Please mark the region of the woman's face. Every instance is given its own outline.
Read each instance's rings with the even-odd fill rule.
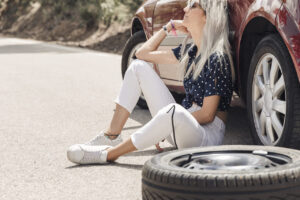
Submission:
[[[184,9],[185,14],[184,17],[183,21],[183,25],[187,27],[188,30],[191,30],[196,28],[197,27],[202,27],[205,25],[206,21],[206,16],[205,12],[199,4],[197,0],[189,0],[188,3],[188,4]]]

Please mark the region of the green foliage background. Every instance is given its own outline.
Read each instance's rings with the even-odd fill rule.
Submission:
[[[79,12],[81,19],[85,21],[88,27],[94,26],[97,22],[101,21],[105,24],[109,26],[113,21],[118,21],[122,22],[130,19],[138,7],[142,4],[143,0],[31,0],[34,1],[40,1],[43,6],[52,6],[55,12],[58,16],[66,17],[70,17],[71,13],[75,11]]]

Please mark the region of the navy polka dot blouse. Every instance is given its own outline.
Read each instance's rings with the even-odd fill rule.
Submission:
[[[203,104],[203,99],[208,96],[219,95],[220,97],[220,103],[218,107],[218,111],[227,111],[229,107],[231,100],[233,90],[232,83],[231,68],[229,59],[228,55],[224,54],[219,57],[217,53],[213,53],[205,64],[199,76],[196,80],[193,80],[192,73],[186,78],[184,78],[184,88],[186,92],[186,96],[183,101],[182,104],[186,109],[190,108],[194,101],[197,105],[202,106]],[[195,58],[197,51],[197,46],[195,45],[188,51],[189,59],[187,70],[188,70],[192,62],[198,63],[200,57]],[[176,58],[179,60],[181,59],[180,51],[181,53],[181,45],[180,45],[172,50]],[[192,44],[187,44],[185,50],[186,52]],[[211,63],[208,66],[208,60]]]

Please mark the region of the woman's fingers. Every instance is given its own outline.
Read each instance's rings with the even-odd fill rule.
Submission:
[[[189,34],[189,31],[184,27],[181,27],[177,28],[177,31],[179,31],[185,34]]]
[[[186,34],[189,34],[189,32],[185,27],[181,27],[177,29],[177,30],[182,32]]]
[[[173,23],[176,29],[181,27],[185,27],[183,25],[183,21],[181,20],[174,20]]]
[[[174,27],[175,29],[184,33],[188,34],[189,33],[187,29],[183,24],[183,21],[181,20],[175,20],[173,21]]]
[[[164,151],[162,150],[164,149],[160,147],[159,143],[158,143],[155,145],[157,150],[160,152]]]

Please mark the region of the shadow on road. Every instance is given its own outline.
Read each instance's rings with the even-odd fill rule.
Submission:
[[[249,127],[250,127],[249,122],[247,118],[247,113],[246,109],[239,107],[232,107],[234,108],[230,108],[228,115],[228,120],[226,124],[226,130],[225,137],[223,143],[224,144],[245,144],[249,145],[254,144],[252,138]]]
[[[67,167],[64,168],[67,169],[69,170],[69,169],[84,168],[99,167],[103,166],[110,165],[109,163],[107,164],[92,164],[78,165],[74,165]]]
[[[137,129],[143,127],[143,125],[140,125],[138,126],[125,127],[121,130],[126,130]]]
[[[118,167],[122,168],[131,169],[141,170],[143,167],[143,165],[137,164],[131,164],[123,163],[113,162],[115,163],[101,164],[96,164],[80,165],[75,165],[67,167],[65,167],[65,169],[70,170],[70,169],[85,168],[98,167],[110,165],[112,167]]]
[[[131,114],[130,117],[130,118],[135,121],[141,124],[141,127],[149,121],[150,121],[152,117],[151,116],[149,110],[139,108],[137,105]]]
[[[133,156],[131,157],[140,156],[152,156],[156,155],[160,153],[158,150],[154,149],[155,150],[151,149],[153,150],[148,150],[138,151],[132,152],[125,155],[122,157],[129,157]],[[175,149],[171,147],[170,147],[166,147],[163,152],[165,152],[170,151]]]
[[[249,145],[254,144],[252,138],[249,127],[250,127],[249,122],[247,118],[247,114],[246,109],[239,107],[233,107],[229,109],[228,115],[228,119],[226,125],[226,131],[224,140],[223,144],[247,144]],[[150,120],[151,120],[151,116],[148,110],[145,110],[138,107],[136,107],[132,113],[130,117],[131,119],[136,121],[140,123],[142,125],[140,126],[132,127],[128,127],[124,129],[136,129],[141,127],[145,124]]]
[[[138,164],[134,164],[120,163],[114,162],[116,163],[111,164],[112,167],[117,167],[129,169],[142,170],[143,166],[143,165]]]

